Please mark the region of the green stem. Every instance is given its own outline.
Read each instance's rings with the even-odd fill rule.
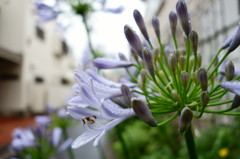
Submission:
[[[220,53],[221,53],[222,49],[220,49],[214,57],[211,62],[207,69],[208,72],[209,70],[217,58]]]
[[[214,69],[210,75],[209,76],[209,80],[211,78],[213,74],[217,71],[219,67],[229,54],[229,52],[227,51],[224,56]]]
[[[173,35],[174,44],[176,49],[177,50],[178,50],[178,46],[176,38],[176,35]]]
[[[166,124],[170,122],[175,119],[178,115],[178,112],[173,115],[173,116],[162,122],[157,124],[157,126],[161,126]]]
[[[75,159],[74,153],[73,152],[71,148],[71,147],[67,149],[68,154],[69,158],[70,159]],[[64,140],[66,140],[70,137],[68,137],[67,129],[66,128],[62,128],[62,129]]]
[[[124,155],[125,159],[130,159],[130,155],[127,148],[125,141],[122,135],[121,130],[119,127],[119,126],[116,127],[117,131],[117,134],[121,143],[123,150],[125,157]]]
[[[184,136],[185,136],[185,140],[187,145],[189,157],[191,159],[195,159],[199,158],[197,156],[195,145],[194,138],[192,132],[192,130],[191,125],[186,132]]]
[[[97,56],[98,56],[93,48],[90,34],[90,30],[88,25],[87,20],[85,16],[81,17],[83,18],[83,22],[87,33],[88,40],[88,44],[90,48],[91,52],[93,56],[93,58],[97,58]]]

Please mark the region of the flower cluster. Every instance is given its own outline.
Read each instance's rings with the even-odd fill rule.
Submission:
[[[25,129],[19,128],[15,129],[12,135],[13,139],[10,146],[11,150],[15,151],[16,157],[23,158],[50,158],[54,156],[59,152],[65,151],[71,144],[72,143],[72,139],[67,139],[64,141],[62,141],[63,131],[60,127],[50,128],[49,129],[51,119],[47,116],[36,116],[35,120],[37,124],[36,127],[33,127]]]
[[[118,83],[108,80],[100,75],[99,72],[91,68],[84,71],[76,71],[75,76],[77,83],[74,87],[75,96],[69,101],[68,111],[72,117],[81,120],[86,130],[81,136],[74,141],[72,147],[76,148],[96,138],[94,145],[98,143],[100,137],[108,130],[131,116],[135,115],[151,126],[160,126],[170,122],[179,116],[179,133],[184,134],[191,128],[191,122],[193,118],[201,118],[204,113],[211,113],[225,115],[240,115],[240,113],[231,111],[240,105],[239,76],[235,75],[234,67],[232,61],[224,65],[227,56],[239,46],[240,42],[240,24],[229,38],[221,47],[206,69],[202,65],[202,58],[200,53],[198,53],[198,35],[196,31],[192,30],[190,17],[185,0],[178,0],[176,7],[176,14],[173,10],[169,15],[169,19],[173,42],[175,47],[173,52],[169,54],[165,53],[165,48],[161,40],[160,29],[160,23],[157,17],[152,17],[152,24],[158,43],[157,47],[152,45],[144,19],[138,10],[134,10],[133,15],[137,25],[143,36],[150,46],[145,48],[139,37],[133,29],[129,25],[124,26],[124,32],[127,40],[131,47],[133,59],[136,61],[130,61],[120,53],[119,60],[103,58],[97,58],[93,60],[93,65],[99,69],[106,69],[125,68],[126,71],[130,78],[129,83]],[[182,49],[178,46],[176,30],[178,21],[184,33],[184,38],[185,44]],[[235,98],[230,100],[221,100],[227,94],[227,90],[236,94]],[[221,110],[216,110],[212,109],[226,104],[232,104],[229,108]],[[161,121],[158,114],[170,114],[167,120]],[[226,49],[227,50],[223,57],[218,62],[217,60],[221,52]],[[121,99],[120,105],[116,101],[117,97]],[[133,72],[128,68],[135,67]],[[225,68],[223,72],[221,68]]]

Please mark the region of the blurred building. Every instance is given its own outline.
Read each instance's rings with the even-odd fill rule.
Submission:
[[[0,2],[0,111],[1,114],[7,114],[30,111],[35,112],[42,112],[47,105],[57,107],[64,106],[66,98],[70,94],[73,81],[73,71],[76,66],[75,61],[72,54],[69,53],[66,43],[62,40],[59,32],[56,32],[56,26],[53,22],[49,22],[40,27],[36,25],[36,16],[34,12],[34,4],[29,0],[18,1],[14,0],[4,0]]]
[[[191,17],[192,29],[198,32],[199,38],[199,51],[203,56],[203,61],[209,61],[212,57],[218,50],[222,44],[238,25],[240,18],[240,0],[186,0]],[[161,1],[148,0],[149,5],[146,16],[149,21],[149,27],[151,22],[150,20],[153,15],[157,15],[160,19],[161,31],[161,37],[164,44],[172,46],[174,49],[172,39],[170,33],[170,28],[168,16],[171,11],[176,12],[176,4],[178,0],[159,0]],[[183,43],[183,35],[179,22],[178,24],[178,40],[179,43]],[[235,63],[233,64],[237,64],[236,58],[234,58],[238,55],[236,50],[230,57]]]

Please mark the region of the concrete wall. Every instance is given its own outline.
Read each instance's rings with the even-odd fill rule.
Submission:
[[[19,1],[9,0],[3,3],[0,2],[1,13],[0,11],[0,47],[7,51],[13,54],[21,55],[22,59],[19,65],[19,78],[15,81],[6,81],[4,82],[0,80],[0,89],[6,90],[8,94],[0,94],[0,100],[1,112],[5,113],[30,110],[34,112],[42,112],[48,104],[49,105],[56,107],[64,106],[66,103],[65,98],[70,94],[72,85],[74,81],[73,75],[73,71],[76,66],[72,54],[63,52],[61,34],[57,31],[55,22],[49,22],[40,26],[41,30],[44,35],[44,38],[40,38],[37,34],[36,16],[34,13],[34,4],[28,0]],[[11,96],[16,96],[16,102],[11,101]],[[9,72],[8,66],[1,70]],[[63,79],[68,82],[63,83]]]

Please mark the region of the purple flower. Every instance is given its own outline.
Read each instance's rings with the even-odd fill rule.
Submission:
[[[105,58],[97,58],[93,60],[93,63],[95,67],[102,69],[111,69],[116,68],[129,67],[133,65],[133,63],[128,61],[117,60]]]
[[[51,121],[51,117],[46,115],[39,115],[35,117],[35,119],[36,123],[40,126],[45,126],[49,125]]]
[[[42,2],[35,2],[35,9],[37,10],[35,10],[38,17],[37,23],[38,22],[40,23],[45,22],[56,19],[60,12],[55,10],[55,6],[50,6],[46,4],[45,4]]]
[[[229,48],[228,46],[228,51],[229,53],[235,50],[240,44],[240,23],[237,28],[233,38],[232,38]]]
[[[239,96],[240,96],[240,82],[236,81],[225,81],[227,82],[222,82],[220,85],[222,88],[228,90],[228,91],[233,93]]]
[[[88,105],[88,107],[86,107],[68,106],[68,112],[72,117],[82,121],[85,128],[85,129],[84,133],[79,136],[72,144],[72,148],[78,148],[83,145],[84,145],[94,139],[95,139],[94,144],[94,146],[98,145],[98,143],[101,137],[109,130],[114,127],[121,122],[134,115],[133,109],[129,108],[125,109],[119,106],[115,103],[109,99],[104,100],[95,94],[97,94],[94,88],[93,82],[89,82],[91,83],[89,85],[85,83],[78,83],[79,85],[79,94],[80,92],[82,98]]]
[[[21,150],[25,148],[34,146],[36,145],[35,138],[31,130],[29,129],[24,129],[18,128],[16,129],[15,129],[12,135],[13,137],[13,139],[11,143],[11,148],[15,149],[16,150]]]
[[[103,10],[110,13],[118,14],[123,12],[124,8],[123,6],[118,6],[120,7],[112,8],[107,8]]]

